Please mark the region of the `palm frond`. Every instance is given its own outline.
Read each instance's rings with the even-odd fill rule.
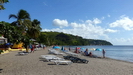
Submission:
[[[13,14],[11,14],[10,16],[9,14],[9,19],[12,18],[18,19],[17,18],[17,16]]]
[[[1,10],[5,9],[3,5],[0,5],[0,10]]]
[[[17,16],[18,14],[18,19],[30,19],[30,16],[28,12],[22,9],[18,12]]]

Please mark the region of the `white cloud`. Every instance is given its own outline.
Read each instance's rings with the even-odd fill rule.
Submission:
[[[110,17],[112,16],[108,15],[106,16]]]
[[[99,18],[94,18],[92,22],[92,20],[86,20],[85,23],[92,24],[96,25],[94,24],[98,24],[102,23],[101,20],[97,19]]]
[[[93,21],[94,24],[100,24],[101,22],[102,21],[97,18],[96,17]]]
[[[133,20],[126,16],[121,16],[119,20],[117,20],[114,22],[109,24],[111,28],[112,27],[120,27],[125,29],[126,30],[133,30]]]
[[[116,38],[110,39],[110,42],[115,44],[116,45],[121,45],[119,44],[126,45],[132,45],[133,43],[132,44],[133,38],[133,37],[129,38]]]
[[[109,33],[113,33],[118,32],[118,30],[106,29],[105,32]]]
[[[42,31],[53,31],[62,32],[75,35],[82,36],[83,38],[92,39],[108,39],[109,38],[107,34],[107,33],[110,34],[108,33],[113,33],[117,32],[117,30],[107,29],[106,29],[102,27],[97,25],[97,24],[102,23],[101,20],[100,20],[97,18],[93,19],[95,20],[90,20],[82,21],[82,23],[78,23],[74,22],[69,23],[70,28],[69,29],[65,29],[59,28],[53,29],[47,30],[49,29],[45,29]],[[68,22],[66,20],[54,19],[53,23],[55,24],[53,25],[60,26],[68,26]]]
[[[54,27],[55,26],[59,26],[60,28],[65,27],[69,26],[68,25],[68,24],[67,20],[54,19],[53,22]]]
[[[117,33],[120,30],[114,30],[110,28],[105,28],[98,25],[96,25],[103,22],[101,21],[102,19],[101,20],[97,18],[93,19],[95,20],[80,20],[78,21],[82,23],[73,22],[69,23],[68,24],[67,20],[54,19],[53,22],[54,25],[61,27],[68,26],[68,25],[70,26],[66,28],[68,29],[61,28],[45,29],[41,30],[44,31],[50,31],[63,32],[69,34],[81,36],[81,37],[89,39],[97,39],[106,40],[110,42],[115,45],[131,45],[133,44],[132,42],[133,40],[133,36],[129,36],[132,37],[132,38],[127,38],[121,37],[122,38],[117,38]],[[132,20],[127,17],[123,16],[121,16],[121,19],[116,21],[117,22],[114,22],[110,24],[108,24],[112,27],[121,27],[125,28],[124,25],[125,25],[131,29],[130,26],[127,25],[127,23],[125,23],[126,21],[130,23],[128,24],[132,24]],[[116,38],[112,38],[111,33],[115,33],[116,37]],[[114,37],[114,35],[112,36]],[[131,26],[132,28],[132,25]]]

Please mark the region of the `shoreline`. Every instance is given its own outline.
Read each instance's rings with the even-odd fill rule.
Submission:
[[[107,57],[106,58],[114,60],[126,62],[131,63],[133,63],[133,61],[129,60],[124,60],[115,58]],[[94,56],[96,56],[102,58],[102,55],[98,55],[94,54]],[[70,51],[74,52],[75,50],[75,48],[74,48]],[[67,49],[68,51],[68,46]],[[61,46],[60,45],[60,47],[61,47]]]
[[[33,53],[29,53],[28,55],[20,56],[16,56],[16,54],[20,51],[14,51],[10,53],[0,55],[0,60],[3,60],[1,61],[0,62],[0,75],[133,75],[133,63],[128,62],[119,60],[117,60],[109,58],[93,58],[84,56],[80,56],[80,58],[86,59],[89,60],[88,64],[78,63],[73,63],[70,65],[55,65],[54,63],[50,62],[48,62],[40,61],[39,57],[42,55],[47,55],[48,53],[48,49],[52,47],[47,47],[45,50],[43,49],[38,50]],[[63,57],[60,55],[56,55],[61,57]]]

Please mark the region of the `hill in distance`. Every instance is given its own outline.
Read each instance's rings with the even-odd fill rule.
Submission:
[[[113,45],[111,43],[105,40],[90,39],[85,39],[79,36],[77,36],[73,35],[60,32],[41,32],[41,36],[40,34],[39,39],[37,39],[39,42],[47,45],[76,45],[74,46],[79,45]]]

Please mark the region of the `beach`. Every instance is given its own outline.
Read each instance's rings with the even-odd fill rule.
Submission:
[[[89,62],[88,64],[80,63],[73,63],[69,65],[56,65],[52,62],[45,62],[40,60],[39,57],[42,55],[47,55],[48,53],[48,49],[52,47],[47,47],[46,49],[42,49],[38,50],[33,53],[30,53],[26,55],[22,56],[17,56],[16,54],[20,51],[14,51],[4,54],[0,55],[0,75],[133,75],[133,63],[123,61],[113,60],[115,59],[103,58],[93,58],[82,56],[79,57],[85,59],[89,60]],[[59,55],[57,56],[61,57],[63,56]]]

